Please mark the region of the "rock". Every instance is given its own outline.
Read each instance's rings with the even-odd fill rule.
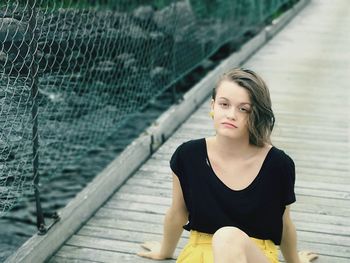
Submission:
[[[163,67],[156,67],[150,71],[150,77],[152,80],[153,81],[159,83],[163,83],[167,81],[170,75],[170,74],[169,70],[168,70]]]
[[[141,41],[148,38],[148,34],[139,26],[135,24],[129,24],[123,28],[126,36],[132,38],[132,39],[136,39]]]
[[[111,61],[102,61],[98,63],[98,67],[101,68],[113,68],[117,66],[116,63],[115,63]]]
[[[89,71],[90,75],[89,77],[92,81],[95,77],[98,77],[98,79],[102,79],[106,82],[110,82],[113,77],[114,77],[118,70],[120,70],[117,65],[117,64],[111,61],[101,61],[96,65],[92,67]]]
[[[127,68],[132,68],[130,67],[136,66],[136,59],[135,59],[133,54],[128,53],[124,53],[117,56],[116,59],[118,63],[118,65],[122,65]]]
[[[153,17],[154,13],[154,9],[150,6],[141,6],[139,7],[133,11],[133,16],[138,19],[145,22],[150,21]]]
[[[208,71],[215,67],[216,64],[211,60],[209,59],[204,59],[201,64],[201,67],[206,70]]]
[[[151,79],[159,79],[163,78],[167,76],[169,76],[169,70],[166,69],[162,67],[155,67],[155,68],[151,70],[150,75]]]
[[[26,40],[29,40],[30,38],[29,34],[26,33],[27,29],[27,25],[24,23],[16,19],[12,18],[4,17],[6,18],[0,18],[0,43],[18,41],[22,42]]]
[[[38,92],[42,95],[44,95],[49,101],[50,99],[50,102],[54,103],[58,102],[63,101],[63,95],[61,93],[57,92],[49,92],[43,89],[41,89],[39,88]]]
[[[197,43],[201,45],[202,49],[205,53],[211,53],[213,48],[220,45],[222,40],[222,36],[229,35],[231,29],[228,24],[222,23],[218,20],[215,20],[212,19],[208,20],[202,20],[200,25],[197,25],[197,28],[193,35],[194,39]]]
[[[0,61],[1,63],[5,63],[8,59],[7,54],[5,52],[1,51],[0,52]]]
[[[179,29],[187,27],[193,25],[195,22],[195,16],[191,7],[189,0],[173,3],[170,5],[159,11],[155,12],[153,20],[159,28],[163,28],[166,32],[171,33],[175,33]]]

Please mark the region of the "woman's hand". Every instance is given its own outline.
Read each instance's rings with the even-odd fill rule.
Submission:
[[[143,257],[156,260],[162,260],[166,259],[171,258],[171,256],[163,255],[161,253],[161,246],[160,242],[156,241],[149,241],[142,244],[141,243],[141,247],[145,248],[147,251],[138,252],[137,255]]]
[[[307,263],[311,262],[319,257],[318,256],[316,253],[309,251],[302,251],[298,252],[298,253],[300,260],[301,263]]]

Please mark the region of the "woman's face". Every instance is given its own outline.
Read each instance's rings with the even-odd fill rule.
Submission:
[[[214,114],[213,121],[214,119],[214,126],[218,135],[220,135],[236,139],[241,138],[245,138],[249,140],[248,123],[248,118],[251,111],[251,103],[248,91],[240,86],[234,82],[226,80],[223,80],[219,85],[216,92],[216,96],[215,100],[212,100],[211,107]]]

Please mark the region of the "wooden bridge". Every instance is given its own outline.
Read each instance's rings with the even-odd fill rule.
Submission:
[[[296,189],[297,201],[292,207],[292,214],[297,228],[299,249],[313,250],[319,254],[318,263],[350,263],[350,83],[350,5],[348,0],[313,0],[300,11],[284,29],[268,41],[276,27],[269,28],[248,43],[238,54],[234,54],[223,63],[220,68],[205,79],[201,85],[206,87],[207,91],[203,93],[204,102],[197,96],[199,88],[192,91],[191,99],[185,97],[184,104],[196,101],[202,102],[199,107],[150,158],[140,157],[139,152],[129,152],[128,158],[145,158],[145,162],[135,170],[130,178],[118,188],[115,192],[96,212],[92,217],[84,214],[70,221],[88,219],[81,228],[70,237],[47,262],[121,262],[144,263],[152,261],[137,257],[135,253],[141,250],[139,244],[147,240],[160,240],[162,235],[162,224],[165,212],[171,201],[171,171],[169,167],[170,156],[179,144],[186,140],[213,135],[213,130],[211,120],[208,115],[209,109],[209,92],[218,73],[236,64],[250,54],[241,55],[247,50],[256,51],[252,46],[261,47],[243,65],[260,73],[269,85],[277,121],[272,138],[274,145],[285,150],[295,160],[297,172]],[[177,105],[168,114],[168,120],[182,118],[189,111],[188,106]],[[86,199],[95,194],[97,198],[105,193],[97,192],[93,187],[79,196]],[[107,167],[107,175],[124,168],[118,167],[124,161],[120,161]],[[189,234],[184,232],[178,247],[177,254],[186,242]],[[12,262],[24,252],[20,252],[7,261]],[[165,122],[164,127],[171,127],[171,122]],[[93,206],[94,201],[89,201],[86,207]],[[70,212],[79,207],[71,205]],[[152,136],[153,145],[158,139]],[[282,19],[289,20],[288,14]],[[266,42],[263,46],[255,43]],[[27,243],[27,249],[33,244]]]

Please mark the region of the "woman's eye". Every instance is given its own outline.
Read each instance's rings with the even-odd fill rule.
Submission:
[[[246,108],[240,107],[239,110],[241,112],[248,112],[250,111]]]
[[[224,107],[228,107],[228,103],[219,103],[220,106]]]

